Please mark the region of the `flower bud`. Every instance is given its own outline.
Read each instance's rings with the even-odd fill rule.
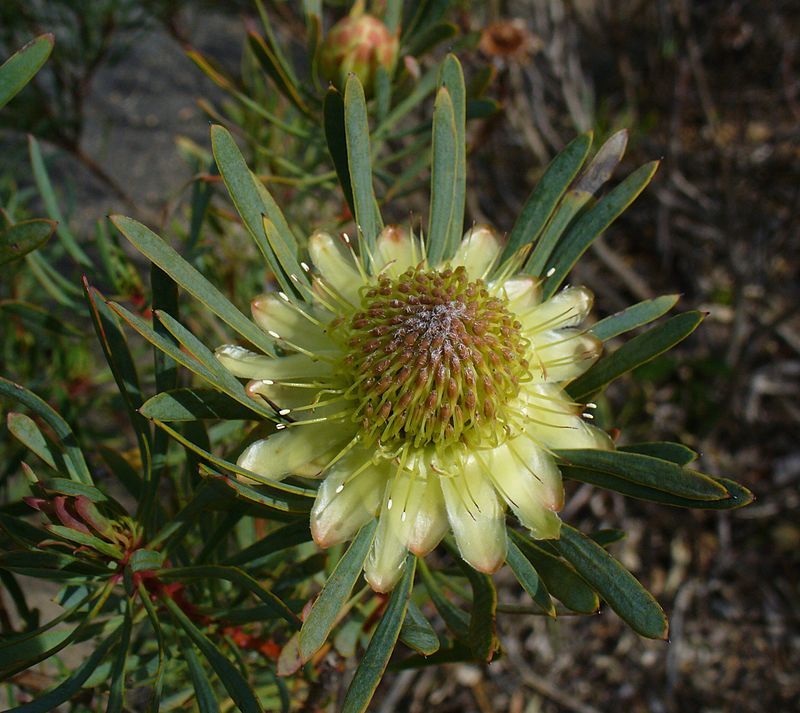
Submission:
[[[390,73],[394,70],[399,50],[399,40],[379,19],[367,14],[351,14],[338,22],[333,26],[325,39],[320,56],[320,69],[324,78],[334,83],[338,88],[343,90],[348,75],[351,71],[358,77],[368,95],[372,93],[376,72],[380,66]]]

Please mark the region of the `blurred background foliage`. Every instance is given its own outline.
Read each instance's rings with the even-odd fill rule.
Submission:
[[[798,571],[800,332],[797,231],[800,97],[800,13],[794,3],[580,0],[501,0],[485,3],[422,3],[434,13],[428,35],[403,44],[404,63],[388,100],[371,118],[374,130],[422,81],[446,49],[457,48],[475,104],[467,132],[469,144],[468,221],[493,223],[507,232],[548,161],[577,133],[592,129],[601,140],[623,126],[632,129],[623,173],[653,157],[664,157],[656,182],[579,264],[573,280],[593,286],[599,317],[664,292],[681,292],[683,306],[710,312],[704,326],[678,349],[646,365],[608,393],[607,417],[630,440],[679,439],[701,452],[702,469],[735,478],[755,491],[759,502],[745,510],[719,514],[678,512],[574,484],[564,516],[585,527],[623,527],[629,534],[614,553],[648,585],[672,616],[671,645],[641,641],[611,616],[564,618],[555,626],[534,616],[498,618],[505,656],[488,667],[464,665],[405,671],[386,678],[374,710],[646,711],[787,709],[800,693],[798,630]],[[4,1],[0,6],[0,56],[6,57],[33,36],[52,30],[58,39],[50,62],[0,117],[0,205],[14,223],[40,215],[58,221],[58,233],[21,264],[4,265],[1,289],[3,374],[44,397],[99,453],[86,455],[103,480],[99,451],[120,448],[137,468],[136,441],[93,335],[91,310],[80,292],[80,275],[142,316],[149,315],[149,292],[142,261],[122,248],[102,217],[116,209],[144,217],[240,307],[269,280],[221,194],[208,150],[207,119],[224,122],[240,139],[246,158],[284,207],[299,238],[322,222],[332,229],[349,219],[345,197],[330,201],[334,168],[304,111],[280,91],[258,47],[280,48],[290,69],[304,77],[306,110],[319,117],[327,89],[301,61],[308,42],[314,42],[313,2],[219,3],[109,0],[97,3]],[[379,199],[425,215],[427,125],[431,104],[414,102],[399,131],[380,146],[388,177],[405,171],[402,185],[377,178]],[[317,661],[308,706],[323,702],[340,686],[342,659],[325,655]],[[13,501],[28,487],[14,477],[24,451],[5,429],[0,444],[6,500]],[[131,356],[148,384],[154,377],[150,352],[132,338]],[[175,500],[184,503],[195,483],[177,451],[170,466],[184,475]],[[213,334],[211,324],[189,305],[182,319],[197,334]],[[328,28],[349,9],[346,2],[322,7],[322,28]],[[21,682],[33,694],[52,685],[54,670]],[[236,536],[241,547],[261,536],[257,519]],[[497,583],[508,599],[519,595],[511,577]],[[47,591],[31,604],[53,614]],[[157,663],[158,645],[143,627],[152,648],[144,653]],[[9,590],[1,595],[5,622],[11,615]],[[291,588],[276,571],[269,586]],[[218,607],[229,591],[209,592]],[[342,636],[338,651],[354,646]]]

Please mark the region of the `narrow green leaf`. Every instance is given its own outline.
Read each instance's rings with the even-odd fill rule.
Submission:
[[[424,559],[420,559],[419,563],[422,580],[437,610],[447,626],[459,640],[466,642],[469,636],[469,616],[461,609],[455,605],[449,600],[425,563]]]
[[[118,629],[99,644],[89,657],[62,683],[53,689],[31,702],[9,709],[8,713],[51,713],[64,703],[70,700],[79,693],[83,684],[92,674],[98,666],[107,656],[117,639],[121,629]]]
[[[680,296],[675,294],[658,297],[640,302],[601,320],[591,327],[591,332],[598,338],[605,341],[646,324],[663,315],[675,306]]]
[[[128,564],[132,572],[136,572],[160,569],[163,565],[164,559],[164,554],[155,550],[145,549],[136,549],[130,557]]]
[[[180,581],[193,580],[201,580],[206,582],[212,579],[221,579],[229,581],[248,591],[258,598],[263,604],[271,609],[275,614],[283,619],[293,628],[299,628],[299,619],[280,598],[260,585],[255,579],[241,569],[229,566],[213,565],[198,565],[187,567],[176,567],[164,569],[157,572],[158,579],[167,581],[176,580]]]
[[[210,639],[204,635],[186,615],[172,598],[166,598],[162,601],[192,641],[198,648],[214,670],[241,713],[263,713],[257,697],[241,673]]]
[[[395,106],[381,123],[377,127],[374,133],[375,140],[383,140],[387,138],[396,124],[412,111],[418,108],[425,98],[435,90],[439,81],[439,70],[435,66],[424,74],[410,93]]]
[[[52,33],[47,33],[39,36],[29,42],[16,52],[0,66],[0,109],[4,106],[34,77],[47,60],[54,46],[54,37]]]
[[[55,230],[67,253],[80,265],[86,267],[92,267],[93,263],[80,246],[76,238],[69,228],[61,212],[53,187],[51,183],[39,145],[36,139],[29,135],[28,139],[31,164],[35,181],[47,213],[50,218],[57,223]]]
[[[299,266],[287,275],[282,268],[281,262],[270,245],[264,232],[263,218],[265,215],[274,226],[287,250],[296,260],[297,244],[282,212],[265,187],[250,171],[230,132],[222,126],[214,125],[211,129],[212,150],[220,173],[233,202],[251,236],[284,290],[288,294],[294,294],[296,289],[288,275],[293,274],[302,281],[307,279]]]
[[[529,560],[511,538],[508,543],[507,563],[512,570],[518,581],[529,595],[535,604],[545,613],[555,619],[556,613],[555,607],[544,583]]]
[[[51,445],[34,421],[24,414],[9,411],[7,418],[7,425],[10,432],[24,445],[52,468],[57,469],[57,462],[61,461],[60,454],[54,453]]]
[[[151,686],[152,692],[148,709],[148,713],[159,713],[164,676],[166,669],[166,649],[164,636],[157,613],[150,598],[150,594],[146,589],[144,585],[140,580],[137,589],[139,599],[143,605],[148,619],[155,635],[157,646],[157,666]]]
[[[322,647],[339,618],[339,614],[346,604],[352,590],[360,575],[375,532],[376,519],[361,528],[361,529],[337,564],[311,608],[300,631],[299,644],[300,655],[303,661],[308,661]]]
[[[585,161],[592,142],[592,134],[590,132],[581,135],[571,141],[550,163],[539,181],[527,199],[517,220],[509,236],[500,264],[513,255],[523,246],[535,242],[555,211],[562,197]]]
[[[142,462],[147,464],[150,459],[151,432],[148,422],[137,412],[143,402],[143,398],[136,367],[124,334],[119,325],[117,317],[108,307],[103,295],[89,285],[88,280],[85,275],[82,281],[89,310],[93,325],[104,355],[128,411],[129,418],[137,438]]]
[[[257,483],[265,488],[262,494],[269,493],[281,498],[280,502],[289,512],[307,512],[310,507],[310,500],[316,496],[316,490],[298,486],[285,482],[266,478],[241,467],[215,455],[194,442],[181,433],[160,421],[155,421],[156,425],[165,430],[170,436],[193,452],[200,456],[202,460],[235,474],[243,479]]]
[[[195,698],[200,713],[218,713],[220,709],[214,693],[213,687],[197,655],[193,646],[184,644],[181,648],[183,655],[188,667],[195,693]]]
[[[275,520],[292,519],[299,515],[307,516],[311,508],[312,503],[309,499],[293,497],[268,486],[266,484],[256,485],[241,481],[234,477],[227,476],[215,471],[204,464],[200,464],[200,475],[208,478],[213,482],[221,483],[234,492],[236,497],[252,502],[265,509],[270,513],[270,517]]]
[[[81,293],[62,276],[58,274],[38,252],[32,252],[25,256],[25,261],[31,273],[48,295],[61,305],[75,311],[80,310],[81,304],[73,298]]]
[[[662,323],[632,338],[615,351],[601,358],[586,372],[570,384],[566,390],[576,400],[583,401],[622,375],[646,363],[676,345],[692,333],[704,319],[705,315],[697,311],[691,311],[677,315]]]
[[[124,552],[119,548],[93,535],[78,531],[66,526],[50,524],[46,526],[49,532],[66,541],[75,543],[95,550],[100,553],[105,555],[113,560],[121,560],[124,556]]]
[[[422,655],[429,656],[439,650],[440,642],[433,628],[421,611],[413,601],[409,601],[407,613],[400,632],[399,637],[402,642]]]
[[[6,396],[26,406],[43,419],[53,430],[65,451],[65,462],[70,476],[75,480],[88,484],[92,483],[90,471],[75,437],[68,425],[48,404],[32,392],[13,382],[0,377],[0,396]]]
[[[66,495],[72,497],[83,497],[94,503],[106,503],[124,513],[125,511],[117,502],[109,498],[99,489],[95,486],[63,478],[54,477],[40,481],[43,489],[49,493],[54,493]]]
[[[125,686],[125,672],[133,625],[130,603],[130,600],[126,600],[124,618],[121,633],[121,639],[112,666],[110,677],[109,698],[106,713],[122,713],[124,708]]]
[[[620,493],[629,497],[676,507],[696,509],[725,510],[739,508],[752,502],[753,494],[746,488],[733,481],[722,478],[713,478],[715,483],[726,490],[726,497],[714,500],[707,500],[684,498],[662,490],[646,486],[608,473],[573,466],[561,466],[563,477],[590,484]]]
[[[464,562],[462,568],[470,582],[473,594],[470,618],[468,639],[475,658],[480,661],[490,662],[499,645],[496,635],[496,618],[497,596],[491,577],[475,570]],[[460,565],[462,560],[458,559]]]
[[[644,442],[617,447],[619,451],[631,452],[654,457],[669,461],[675,463],[680,466],[687,466],[698,458],[698,453],[683,444],[670,442]]]
[[[608,181],[624,156],[628,140],[628,129],[622,129],[611,135],[598,150],[575,183],[574,190],[593,195]]]
[[[442,66],[441,77],[441,83],[449,93],[453,108],[453,116],[456,133],[455,149],[456,161],[456,169],[454,180],[452,209],[447,242],[446,255],[454,255],[462,238],[463,232],[466,186],[466,92],[463,71],[460,63],[454,54],[448,54]]]
[[[453,219],[459,161],[458,132],[456,126],[453,102],[447,87],[441,87],[438,92],[434,107],[433,125],[431,186],[431,201],[428,231],[425,237],[429,263],[435,265],[451,257],[449,241]]]
[[[189,421],[205,419],[224,420],[252,420],[254,411],[215,389],[180,388],[157,394],[146,401],[139,411],[146,418],[167,422],[176,421]]]
[[[130,312],[119,304],[111,302],[109,307],[119,315],[142,336],[175,361],[187,368],[202,378],[209,384],[223,391],[230,397],[255,413],[268,419],[274,419],[274,412],[248,397],[240,383],[228,372],[223,373],[219,370],[224,368],[219,364],[207,359],[207,365],[174,345],[173,341],[160,335],[144,320]]]
[[[137,249],[174,279],[177,283],[242,336],[267,354],[274,354],[274,348],[271,340],[250,320],[228,301],[226,297],[161,238],[143,225],[132,219],[117,215],[110,218],[117,228]],[[259,212],[258,225],[262,225]]]
[[[0,305],[0,310],[6,323],[13,322],[13,318],[19,319],[29,331],[37,332],[41,331],[55,334],[61,336],[73,338],[84,336],[82,332],[60,317],[55,315],[52,309],[46,309],[38,305],[16,300],[1,300]]]
[[[591,194],[570,189],[565,193],[534,246],[533,250],[524,268],[527,273],[538,277],[543,276],[552,269],[551,257],[556,246],[575,218],[592,198]]]
[[[600,604],[596,593],[584,582],[571,565],[547,552],[517,531],[508,529],[511,540],[531,563],[544,582],[550,594],[563,603],[569,610],[584,614],[591,614],[596,612]]]
[[[151,263],[150,269],[153,312],[166,312],[177,320],[179,316],[178,287],[175,281],[157,265]],[[178,380],[178,364],[159,348],[153,348],[156,390],[160,392],[175,388]],[[168,331],[161,321],[153,319],[153,330],[165,339],[172,342],[177,346],[178,342]],[[164,454],[159,449],[164,444],[158,443],[153,443],[154,459],[163,458]]]
[[[252,568],[258,567],[264,559],[275,553],[312,540],[308,521],[304,519],[280,528],[260,539],[256,542],[231,556],[226,559],[222,564]]]
[[[408,42],[405,46],[404,53],[415,56],[419,56],[428,53],[438,45],[451,39],[458,34],[458,28],[455,24],[448,22],[441,22],[430,25],[423,30],[415,34],[413,38],[409,38]]]
[[[668,636],[668,624],[665,614],[655,599],[638,581],[633,575],[629,572],[600,545],[565,523],[562,527],[561,536],[556,545],[563,556],[571,562],[583,579],[596,589],[613,610],[640,635],[649,638],[666,640]]]
[[[635,483],[667,492],[676,496],[699,500],[719,500],[727,497],[727,491],[710,477],[696,471],[679,466],[669,461],[638,453],[622,451],[608,451],[589,449],[556,450],[557,455],[565,464],[608,473]]]
[[[624,530],[611,528],[605,528],[588,533],[588,536],[597,543],[604,547],[619,541],[626,537],[626,533]]]
[[[352,214],[355,215],[353,192],[350,178],[346,139],[344,107],[343,97],[332,85],[326,93],[323,105],[323,121],[327,147],[333,162],[336,173],[346,201]]]
[[[392,592],[385,610],[351,682],[342,705],[342,713],[361,713],[366,710],[389,662],[405,618],[414,578],[416,558],[413,554],[409,553],[406,560],[405,570],[400,581]]]
[[[265,73],[270,77],[279,91],[294,104],[297,109],[307,116],[311,116],[311,112],[300,95],[292,79],[288,74],[273,50],[263,37],[252,31],[250,31],[247,38],[249,46]]]
[[[543,287],[543,299],[547,299],[554,294],[579,258],[597,237],[602,233],[619,217],[647,186],[659,165],[659,161],[653,161],[637,169],[594,206],[579,217],[556,246],[551,257],[551,262],[556,270],[546,277]]]
[[[17,223],[0,232],[0,266],[14,261],[39,248],[47,242],[56,228],[56,223],[50,220],[42,219],[34,219]]]
[[[355,75],[350,75],[345,86],[344,107],[345,130],[350,181],[353,190],[354,218],[369,251],[373,250],[378,234],[383,227],[373,189],[369,139],[369,130],[367,110],[363,87]]]

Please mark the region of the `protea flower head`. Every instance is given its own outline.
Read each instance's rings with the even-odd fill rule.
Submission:
[[[377,68],[382,67],[390,73],[394,70],[399,51],[399,37],[392,33],[381,20],[363,12],[363,3],[357,3],[350,14],[335,24],[326,36],[320,53],[320,69],[324,78],[343,88],[350,72],[356,75],[368,94],[372,91]]]
[[[377,592],[389,591],[397,581],[409,550],[418,555],[428,554],[451,529],[463,559],[479,571],[494,572],[504,563],[507,549],[505,511],[508,506],[537,539],[558,538],[564,493],[552,448],[612,448],[611,438],[582,419],[582,408],[564,393],[563,385],[586,370],[599,357],[601,342],[579,327],[592,306],[592,294],[584,287],[569,287],[542,302],[539,278],[516,274],[523,260],[519,255],[498,264],[503,243],[488,226],[469,229],[452,259],[434,265],[428,260],[422,238],[392,225],[382,230],[373,249],[320,232],[310,236],[308,247],[313,266],[302,264],[312,278],[301,299],[283,292],[260,296],[252,302],[253,319],[277,342],[282,355],[278,359],[228,344],[217,349],[217,357],[233,375],[249,379],[248,394],[269,404],[281,420],[277,432],[248,446],[237,461],[241,467],[272,480],[294,475],[322,479],[310,518],[313,538],[322,548],[346,541],[377,515],[378,525],[365,566],[366,579]]]

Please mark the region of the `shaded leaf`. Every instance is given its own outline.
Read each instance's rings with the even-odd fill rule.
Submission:
[[[590,331],[598,338],[605,341],[631,330],[644,325],[658,318],[674,307],[680,296],[675,294],[665,295],[652,299],[640,302],[601,320],[591,327]]]
[[[696,311],[690,311],[673,317],[641,334],[634,337],[610,354],[604,356],[587,371],[568,385],[566,391],[578,401],[582,401],[598,391],[620,376],[640,366],[673,347],[692,333],[704,319],[704,315]]]
[[[668,626],[666,617],[662,609],[651,594],[643,587],[633,575],[629,572],[600,545],[568,525],[563,524],[560,538],[555,544],[563,556],[571,562],[583,579],[596,589],[613,610],[640,635],[654,639],[668,639]]]
[[[549,616],[555,618],[556,614],[555,607],[544,583],[531,563],[511,538],[508,543],[507,563],[514,573],[515,577],[538,607]]]
[[[39,36],[29,42],[16,52],[0,66],[0,109],[9,102],[37,73],[47,60],[54,46],[54,37],[52,33],[47,33]]]
[[[406,560],[404,573],[390,596],[388,603],[348,689],[342,707],[342,713],[361,713],[366,710],[386,668],[393,651],[405,618],[415,573],[416,557],[409,552]]]
[[[711,478],[699,472],[679,466],[669,461],[638,453],[622,451],[606,451],[589,449],[557,450],[557,455],[565,464],[608,473],[624,479],[682,497],[698,500],[718,500],[727,497],[727,491]]]
[[[307,661],[322,647],[339,618],[340,613],[347,603],[351,592],[363,569],[364,562],[372,542],[377,522],[373,520],[361,529],[337,564],[311,608],[301,628],[299,640],[299,649],[301,660]]]
[[[0,266],[14,261],[37,249],[47,242],[56,228],[56,223],[50,220],[40,219],[34,219],[16,223],[0,233]]]
[[[439,649],[440,643],[434,629],[414,602],[409,600],[408,610],[399,635],[400,640],[406,645],[423,655],[429,656]]]

